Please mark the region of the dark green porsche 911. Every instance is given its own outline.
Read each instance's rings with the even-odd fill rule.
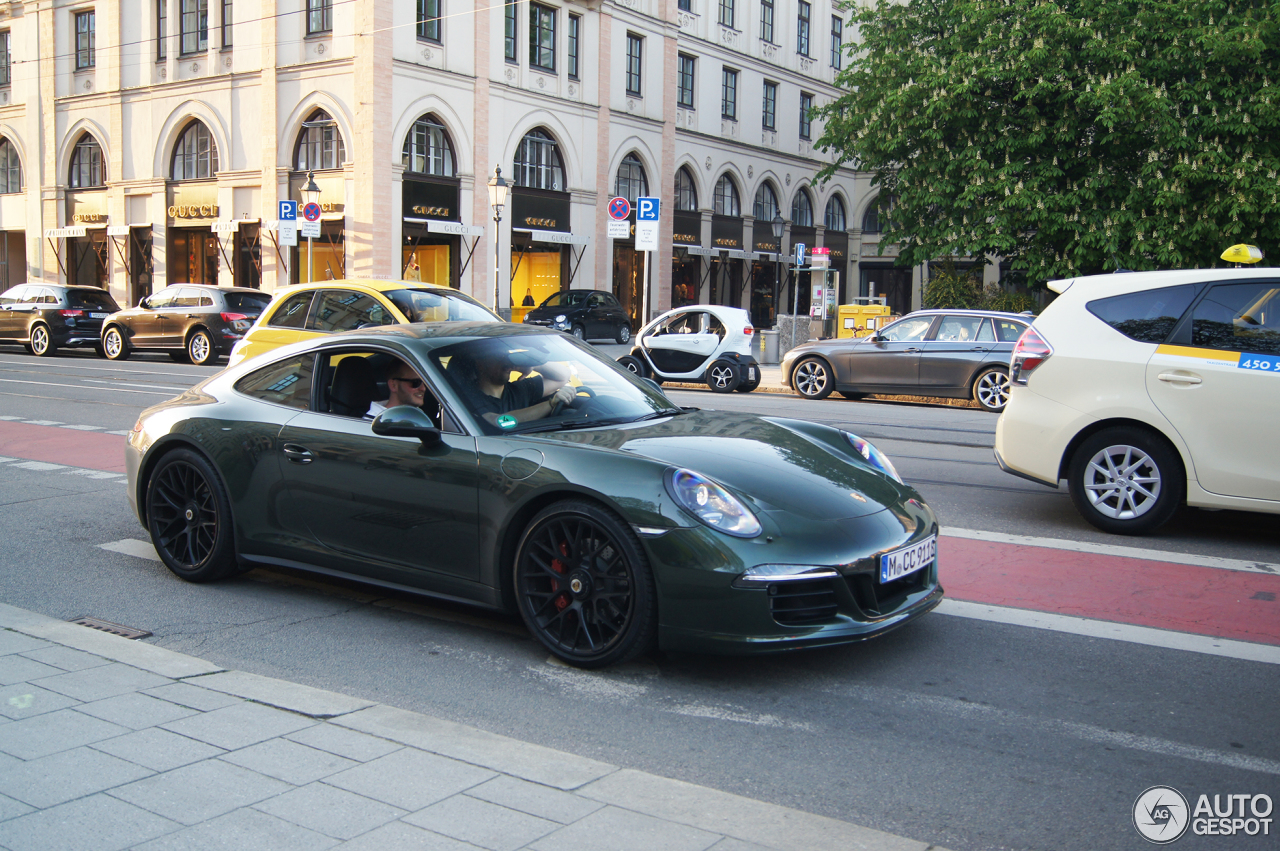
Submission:
[[[515,325],[452,322],[361,330],[280,348],[221,372],[176,398],[143,412],[125,449],[131,501],[166,567],[183,579],[204,583],[259,565],[287,566],[489,607],[518,610],[537,639],[563,661],[588,668],[618,663],[652,647],[738,653],[828,645],[865,639],[905,623],[939,604],[936,517],[878,450],[853,434],[811,422],[676,407],[659,389],[564,333]]]

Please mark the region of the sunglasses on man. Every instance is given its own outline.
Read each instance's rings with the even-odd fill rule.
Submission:
[[[421,379],[417,377],[408,378],[396,376],[393,379],[408,384],[413,390],[422,389],[425,385],[425,382]]]

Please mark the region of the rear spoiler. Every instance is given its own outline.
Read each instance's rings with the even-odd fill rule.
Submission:
[[[1064,293],[1074,283],[1074,279],[1066,279],[1064,280],[1056,280],[1047,282],[1046,286],[1051,290],[1058,294]]]

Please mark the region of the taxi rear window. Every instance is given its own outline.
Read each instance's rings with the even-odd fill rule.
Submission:
[[[1196,288],[1191,285],[1179,285],[1098,299],[1088,302],[1086,308],[1095,316],[1125,336],[1139,342],[1160,344],[1166,340],[1196,294]]]

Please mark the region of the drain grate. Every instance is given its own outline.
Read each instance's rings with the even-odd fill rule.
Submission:
[[[129,639],[139,639],[151,636],[151,632],[117,624],[93,617],[86,616],[73,619],[69,622]]]

